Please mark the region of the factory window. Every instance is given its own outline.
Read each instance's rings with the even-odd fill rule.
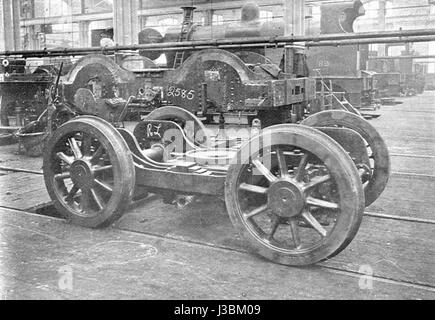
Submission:
[[[273,12],[271,11],[261,10],[260,13],[260,20],[264,22],[267,21],[272,21],[273,19]]]
[[[177,19],[173,17],[168,17],[166,18],[160,19],[158,22],[158,27],[156,28],[160,33],[164,35],[165,34],[167,29],[172,27],[179,26],[181,30],[181,25],[178,19]]]
[[[221,15],[213,15],[213,20],[212,18],[213,24],[214,25],[223,25],[224,21],[223,16]]]
[[[178,20],[176,18],[170,17],[168,18],[160,19],[158,23],[160,27],[169,27],[174,26],[179,24]]]
[[[193,16],[193,23],[201,25],[205,25],[206,21],[206,18],[204,13],[195,13]]]
[[[109,12],[113,12],[113,0],[84,0],[84,5],[83,12],[86,13]]]
[[[20,17],[23,19],[29,19],[34,17],[34,1],[28,0],[20,0]]]
[[[58,24],[48,25],[51,27],[43,29],[38,35],[40,48],[45,48],[43,47],[52,48],[66,48],[79,47],[79,36],[78,23],[68,23],[64,24]]]
[[[43,17],[55,17],[72,15],[81,13],[81,1],[62,0],[64,1],[54,0],[21,0],[21,17],[25,19]]]

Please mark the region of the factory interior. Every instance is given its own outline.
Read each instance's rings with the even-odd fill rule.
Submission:
[[[207,317],[222,315],[261,315],[260,307],[249,300],[431,300],[435,298],[435,42],[435,0],[0,0],[0,300],[182,300],[194,307],[196,300],[248,300],[208,312]],[[185,310],[171,307],[168,314],[176,317],[202,311],[185,306]]]

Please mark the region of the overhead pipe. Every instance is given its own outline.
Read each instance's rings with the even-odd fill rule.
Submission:
[[[22,55],[28,57],[71,55],[76,55],[101,52],[109,53],[124,50],[151,50],[155,49],[176,50],[197,50],[207,48],[217,48],[248,47],[265,47],[282,46],[294,43],[304,43],[306,47],[315,46],[336,46],[358,44],[385,43],[418,42],[435,40],[435,29],[418,29],[418,30],[371,32],[346,34],[330,34],[315,36],[287,36],[265,37],[240,38],[175,42],[143,44],[116,46],[103,48],[99,47],[87,48],[28,50],[6,51],[0,52],[0,56]]]
[[[417,56],[413,55],[407,55],[409,56],[403,55],[405,56],[372,56],[368,58],[371,60],[380,60],[405,59],[424,59],[435,58],[435,55],[421,55]]]
[[[334,46],[358,45],[359,44],[376,44],[399,43],[420,42],[424,42],[435,41],[435,34],[430,36],[413,36],[401,38],[391,37],[386,38],[370,39],[360,39],[350,40],[334,41],[312,42],[307,42],[303,45],[306,47]]]

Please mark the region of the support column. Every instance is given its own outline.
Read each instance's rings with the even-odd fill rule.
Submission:
[[[32,26],[28,26],[22,31],[26,33],[24,40],[25,41],[22,45],[22,49],[27,50],[35,50],[39,49],[38,35],[35,31],[35,25],[30,25]]]
[[[19,2],[11,0],[0,0],[0,49],[7,50],[17,50],[21,49],[20,30],[20,17]]]
[[[208,26],[212,25],[213,13],[214,10],[212,9],[205,9],[207,10],[203,11],[204,21],[204,26]]]
[[[300,36],[305,35],[305,0],[284,0],[284,25],[285,23],[284,32],[285,36],[295,35]],[[285,48],[285,66],[284,70],[286,74],[292,74],[294,70],[293,64],[294,60],[293,56],[294,50],[291,45]]]
[[[5,49],[6,51],[6,44],[4,22],[5,18],[4,17],[4,11],[3,0],[0,0],[0,50],[4,51]]]
[[[386,0],[379,0],[378,19],[378,31],[385,31],[386,27]],[[378,47],[378,55],[382,56],[386,56],[387,55],[386,48],[385,44],[379,44]]]
[[[291,34],[298,35],[305,35],[305,0],[284,0],[284,11],[285,33],[286,36]]]
[[[18,1],[14,1],[12,0],[12,10],[13,24],[13,28],[12,32],[13,32],[14,45],[14,49],[17,50],[23,49],[21,47],[20,16],[20,2]]]
[[[80,22],[79,23],[79,47],[88,47],[92,46],[90,44],[89,25],[89,22],[87,21],[82,21]]]
[[[139,32],[144,29],[146,28],[147,24],[148,16],[140,16],[139,18],[140,28]]]
[[[139,21],[138,17],[139,5],[139,0],[113,0],[113,17],[114,39],[115,43],[119,45],[130,45],[138,43]]]

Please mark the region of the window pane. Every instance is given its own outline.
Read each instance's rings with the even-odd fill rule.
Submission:
[[[84,12],[86,13],[107,12],[112,12],[113,10],[113,0],[85,0],[84,3]]]

